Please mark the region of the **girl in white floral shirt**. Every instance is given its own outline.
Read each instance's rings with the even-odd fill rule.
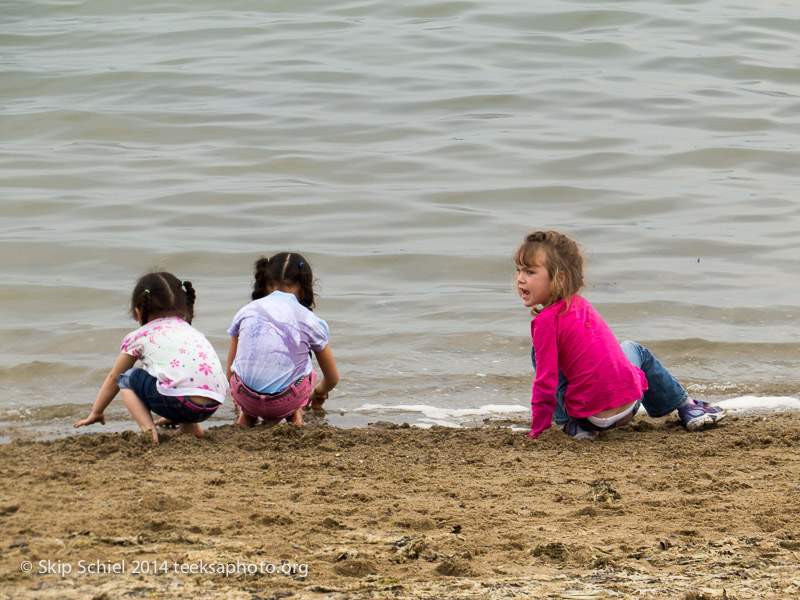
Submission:
[[[191,325],[196,294],[190,281],[181,281],[168,272],[152,272],[139,279],[132,294],[131,315],[142,325],[123,339],[119,356],[101,388],[89,417],[74,425],[78,427],[98,422],[105,424],[104,411],[119,391],[124,403],[143,432],[151,431],[154,442],[158,443],[157,425],[178,425],[178,434],[190,433],[199,438],[204,434],[199,423],[209,418],[225,400],[228,388],[224,371],[215,351],[207,339]],[[163,418],[153,422],[151,411]],[[141,360],[142,368],[133,368],[137,360]]]

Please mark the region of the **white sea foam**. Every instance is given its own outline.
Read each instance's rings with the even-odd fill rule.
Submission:
[[[434,426],[438,426],[454,428],[460,428],[461,424],[456,422],[444,420],[434,419],[421,418],[415,425],[418,427],[426,429],[430,428]]]
[[[792,397],[773,397],[744,396],[733,398],[714,403],[714,405],[725,410],[734,411],[751,411],[774,410],[800,410],[800,399]]]
[[[350,412],[401,413],[421,414],[424,418],[419,419],[421,423],[450,426],[459,426],[450,420],[455,419],[462,419],[466,417],[482,417],[494,415],[509,415],[526,412],[530,410],[529,406],[513,405],[488,405],[472,408],[453,409],[433,406],[425,404],[403,405],[365,404],[357,408],[349,410]]]
[[[366,404],[346,412],[357,413],[373,413],[381,415],[394,415],[405,412],[414,418],[414,424],[420,427],[427,428],[434,426],[459,427],[467,420],[496,416],[515,416],[530,411],[529,406],[494,404],[468,408],[454,409],[423,404],[402,404],[396,405],[374,404]],[[728,411],[741,412],[754,412],[774,410],[800,410],[800,399],[791,397],[751,396],[743,396],[714,402],[713,405]]]

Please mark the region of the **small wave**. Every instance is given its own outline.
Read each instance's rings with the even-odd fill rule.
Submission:
[[[350,409],[350,412],[400,413],[421,414],[424,418],[419,421],[431,425],[459,426],[457,422],[453,424],[452,419],[462,419],[468,417],[486,417],[494,415],[506,415],[526,412],[530,410],[528,406],[514,405],[487,405],[473,408],[453,409],[423,404],[405,405],[365,404],[354,409]]]
[[[752,411],[775,410],[800,410],[800,399],[792,397],[780,396],[743,396],[715,402],[714,405],[726,410],[735,411]]]
[[[492,417],[508,417],[530,412],[530,406],[514,405],[486,405],[478,407],[455,409],[441,407],[425,404],[388,405],[380,404],[365,404],[359,407],[347,410],[348,413],[370,413],[387,416],[400,413],[406,413],[415,420],[414,424],[419,427],[428,428],[433,426],[460,427],[467,421]],[[736,412],[759,412],[779,410],[800,410],[800,399],[786,396],[742,396],[714,402],[713,404],[725,410]]]

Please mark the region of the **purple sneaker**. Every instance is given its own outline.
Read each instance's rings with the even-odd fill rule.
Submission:
[[[688,403],[678,409],[678,413],[683,426],[689,431],[697,431],[703,429],[708,426],[715,424],[724,418],[725,414],[723,410],[711,406],[707,403],[695,400],[690,398]]]
[[[584,439],[594,440],[599,434],[595,431],[588,430],[582,427],[574,420],[571,420],[563,426],[563,432],[577,440],[586,440]]]

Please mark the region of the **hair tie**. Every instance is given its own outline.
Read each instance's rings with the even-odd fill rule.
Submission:
[[[150,290],[149,289],[145,289],[144,292],[146,294],[150,294]]]
[[[270,258],[266,258],[267,264],[271,263],[270,262]]]
[[[301,267],[305,264],[302,260],[299,264],[299,267]]]

